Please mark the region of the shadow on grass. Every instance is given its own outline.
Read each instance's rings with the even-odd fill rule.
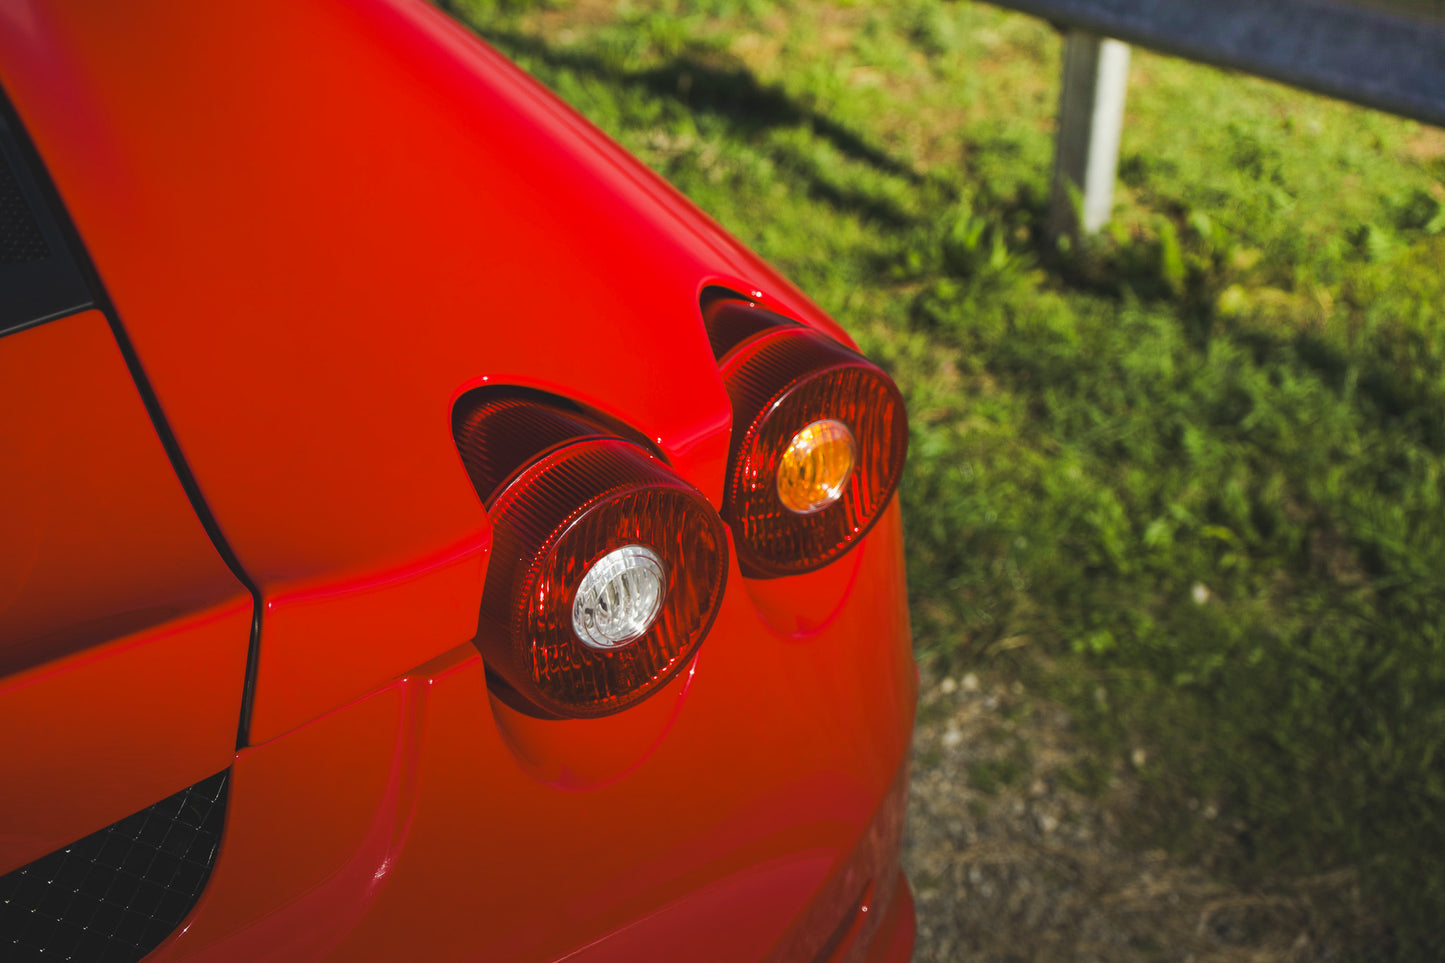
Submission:
[[[893,201],[830,176],[806,150],[765,140],[769,132],[802,129],[849,161],[904,181],[931,196],[942,190],[932,211],[948,210],[956,201],[956,190],[868,141],[859,132],[800,102],[777,86],[765,85],[747,68],[711,51],[689,51],[662,65],[628,71],[602,54],[553,45],[540,36],[490,25],[483,37],[513,58],[533,59],[552,68],[599,80],[618,90],[628,90],[680,106],[695,117],[711,117],[725,125],[724,139],[765,152],[810,198],[837,211],[893,231],[928,230],[931,214],[912,214]],[[1078,254],[1063,255],[1053,247],[1045,229],[1047,197],[1026,187],[1018,195],[988,198],[984,174],[974,168],[966,151],[962,165],[970,181],[983,184],[985,208],[981,213],[994,223],[992,230],[1009,233],[1026,226],[1030,239],[1015,254],[1027,254],[1058,283],[1073,290],[1116,298],[1128,292],[1145,301],[1181,300],[1187,323],[1199,343],[1207,342],[1212,322],[1208,296],[1190,291],[1181,299],[1159,275],[1156,253],[1145,246],[1116,253],[1109,264],[1092,263]],[[464,14],[443,0],[442,7],[465,20]],[[887,276],[889,264],[874,263],[880,274]],[[949,272],[968,281],[970,270]]]
[[[755,144],[769,131],[803,127],[850,160],[917,185],[926,180],[915,169],[868,142],[846,126],[799,103],[776,87],[762,85],[750,71],[740,66],[710,63],[695,55],[685,55],[661,66],[635,71],[624,70],[594,54],[556,48],[533,36],[516,32],[491,29],[484,37],[510,56],[530,56],[550,66],[602,79],[619,88],[641,90],[657,98],[675,101],[694,115],[715,117],[727,124],[730,139]],[[766,148],[774,159],[807,184],[808,196],[844,212],[894,228],[912,226],[917,219],[892,203],[828,180],[814,161],[797,151],[773,145]]]

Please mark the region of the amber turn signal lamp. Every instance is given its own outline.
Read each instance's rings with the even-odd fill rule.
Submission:
[[[831,419],[821,419],[810,424],[793,436],[779,462],[777,484],[779,499],[788,510],[801,515],[811,514],[826,508],[842,497],[856,459],[856,443],[850,430],[841,422]]]
[[[844,554],[878,521],[897,487],[906,455],[907,423],[902,397],[891,379],[869,360],[818,332],[741,301],[710,305],[707,316],[711,332],[727,332],[728,346],[719,366],[734,409],[733,439],[725,485],[723,515],[733,530],[740,568],[748,578],[771,578],[815,570]]]
[[[497,693],[517,709],[548,717],[590,718],[623,710],[659,690],[688,663],[709,630],[721,604],[728,565],[728,543],[723,523],[704,496],[637,444],[600,434],[586,418],[525,403],[504,402],[467,413],[456,422],[458,445],[474,481],[501,479],[499,491],[481,493],[493,523],[493,542],[483,595],[477,644],[491,673],[503,683]],[[520,468],[509,468],[508,444],[528,460]],[[561,427],[569,423],[580,435],[568,442]],[[516,426],[527,429],[523,438],[510,434]]]

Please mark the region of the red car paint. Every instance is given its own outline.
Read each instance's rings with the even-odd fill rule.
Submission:
[[[0,481],[6,507],[0,544],[0,739],[0,871],[22,865],[196,780],[196,773],[226,768],[240,707],[251,612],[250,597],[221,562],[177,481],[105,320],[97,311],[89,311],[0,338],[0,450],[6,463]]]
[[[0,874],[234,762],[230,806],[217,869],[197,909],[153,959],[906,960],[912,948],[912,904],[896,868],[914,695],[896,504],[857,549],[818,572],[765,582],[743,579],[733,561],[722,611],[691,668],[656,697],[608,719],[561,722],[526,717],[491,699],[473,637],[490,544],[489,522],[456,452],[449,421],[456,398],[482,384],[518,385],[560,394],[626,424],[653,441],[676,472],[720,505],[732,413],[698,313],[702,290],[719,284],[847,342],[846,336],[802,295],[641,165],[497,54],[428,6],[409,0],[260,0],[204,3],[11,0],[0,7],[0,82],[43,162],[109,299],[109,318],[155,401],[156,435],[102,314],[91,312],[0,337],[0,373],[34,372],[0,385],[34,420],[7,428],[0,492],[11,506],[50,492],[49,527],[34,537],[52,569],[2,584],[0,647],[0,799]],[[65,421],[67,406],[112,410],[115,429],[72,437],[42,478],[27,455]],[[164,460],[167,436],[219,543],[213,547]],[[239,706],[252,625],[247,587],[260,604],[251,712]],[[102,519],[93,511],[98,490],[114,494]]]

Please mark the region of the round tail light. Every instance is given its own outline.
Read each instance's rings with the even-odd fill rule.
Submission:
[[[549,415],[498,409],[533,431],[514,450],[542,452],[518,470],[478,457],[481,450],[497,451],[500,443],[477,445],[486,415],[461,420],[459,446],[473,478],[504,479],[500,490],[483,494],[495,529],[476,642],[493,674],[506,684],[500,694],[521,709],[555,717],[590,718],[630,707],[660,689],[686,665],[706,635],[721,605],[728,564],[728,542],[722,521],[703,496],[643,448],[618,438],[590,436],[568,444],[537,428],[555,420]],[[472,442],[463,439],[470,420]]]
[[[723,516],[733,528],[739,564],[744,576],[770,578],[815,570],[840,556],[865,535],[885,510],[900,478],[907,450],[907,421],[902,398],[893,380],[867,359],[817,332],[752,306],[731,302],[709,312],[715,328],[732,316],[731,328],[747,328],[733,316],[744,313],[777,320],[732,346],[719,363],[734,411],[733,441],[724,493]]]

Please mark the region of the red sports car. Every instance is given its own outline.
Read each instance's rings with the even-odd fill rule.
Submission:
[[[914,909],[898,863],[915,695],[896,497],[908,430],[898,389],[805,297],[611,141],[473,36],[419,0],[5,0],[0,5],[0,894],[0,959],[92,960],[903,961],[911,955]]]

